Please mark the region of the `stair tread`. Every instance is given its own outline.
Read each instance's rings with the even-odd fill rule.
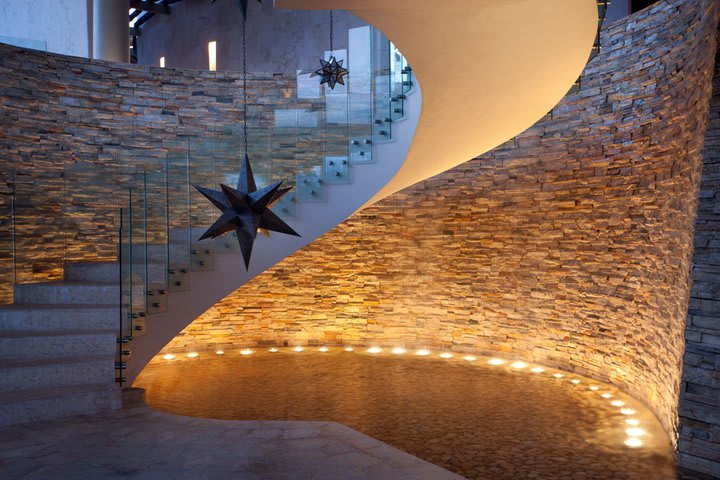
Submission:
[[[97,305],[89,304],[27,304],[15,303],[13,304],[0,305],[0,311],[5,310],[43,310],[41,311],[50,310],[82,310],[84,311],[97,309],[98,310],[113,310],[117,311],[117,305],[113,304],[95,304]]]
[[[68,395],[77,395],[81,393],[88,393],[103,392],[108,390],[113,386],[108,384],[90,384],[88,385],[81,385],[22,390],[9,392],[0,392],[0,405],[16,403],[22,401],[28,401],[52,398],[56,398]]]
[[[55,357],[46,359],[26,360],[9,360],[0,362],[0,369],[11,368],[17,368],[41,366],[54,365],[68,365],[80,363],[99,361],[105,361],[114,358],[115,352],[111,354],[94,355],[86,356],[81,356],[65,358],[57,358]]]
[[[75,281],[60,280],[54,281],[32,283],[17,284],[16,287],[31,286],[76,286],[99,287],[106,287],[119,286],[119,282],[110,282],[88,281]]]
[[[116,334],[118,329],[67,329],[65,330],[12,330],[0,331],[0,339],[5,338],[31,338],[54,337],[68,336],[89,335],[99,335]]]

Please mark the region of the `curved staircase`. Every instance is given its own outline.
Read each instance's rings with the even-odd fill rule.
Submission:
[[[117,233],[118,262],[65,262],[63,281],[15,284],[12,305],[0,306],[0,425],[118,408],[120,385],[131,384],[150,359],[182,329],[219,300],[345,220],[356,211],[404,187],[468,160],[520,133],[546,114],[574,84],[594,47],[598,17],[596,0],[550,0],[551,6],[565,13],[548,15],[547,2],[515,2],[504,9],[483,1],[461,0],[466,9],[418,0],[393,2],[392,7],[385,0],[276,0],[276,7],[347,8],[398,39],[421,69],[412,69],[395,45],[371,26],[348,31],[348,50],[331,53],[347,60],[351,77],[349,86],[315,93],[307,72],[298,72],[296,94],[312,97],[310,110],[275,109],[271,127],[256,118],[250,144],[270,144],[265,153],[249,153],[260,186],[287,179],[295,189],[272,209],[302,236],[273,235],[270,240],[258,236],[249,269],[245,270],[236,240],[229,236],[199,242],[200,235],[217,218],[213,207],[189,188],[192,183],[216,189],[218,183],[232,184],[239,169],[242,146],[238,128],[218,128],[209,139],[187,139],[185,147],[169,149],[160,162],[123,165],[121,170],[97,164],[83,167],[69,166],[64,176],[80,179],[77,185],[88,190],[88,200],[116,193],[120,227]],[[430,18],[440,13],[458,19],[457,45],[476,45],[494,35],[502,37],[502,19],[517,18],[508,34],[528,29],[548,41],[540,55],[526,33],[515,57],[501,51],[458,75],[448,74],[447,66],[466,58],[466,49],[451,46],[441,52],[426,52],[428,41],[446,47],[448,31]],[[471,90],[481,71],[489,78],[484,92]],[[10,217],[14,228],[17,214],[16,186],[13,182]],[[322,138],[320,151],[309,150],[310,138]],[[478,20],[481,12],[497,25],[488,31],[488,20]],[[566,34],[552,33],[564,25]],[[422,80],[422,95],[414,73]],[[604,13],[604,2],[600,2],[600,20]],[[12,251],[16,253],[14,229]]]

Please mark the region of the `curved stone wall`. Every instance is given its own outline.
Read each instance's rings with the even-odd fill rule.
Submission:
[[[609,25],[603,33],[604,52],[587,67],[581,91],[566,97],[549,118],[490,153],[390,197],[365,210],[212,307],[165,348],[169,351],[276,342],[355,343],[437,347],[521,357],[615,383],[652,407],[674,439],[691,261],[693,228],[716,43],[718,4],[712,0],[663,1],[640,13]]]

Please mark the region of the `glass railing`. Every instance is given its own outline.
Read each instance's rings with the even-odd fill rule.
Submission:
[[[66,163],[43,170],[35,165],[4,173],[0,190],[0,303],[11,303],[15,284],[62,280],[66,263],[82,261],[119,262],[118,380],[123,382],[122,371],[132,338],[143,334],[153,315],[167,311],[169,293],[192,289],[189,272],[214,270],[218,254],[239,252],[238,242],[229,234],[213,240],[198,241],[200,235],[217,219],[217,211],[192,185],[215,188],[221,183],[236,185],[245,149],[240,107],[229,107],[236,121],[227,121],[219,111],[217,125],[205,125],[202,132],[185,131],[166,140],[160,150],[141,143],[129,148],[112,145],[101,158],[83,153],[67,157]],[[352,183],[352,165],[378,161],[372,146],[392,139],[393,123],[405,117],[406,95],[412,86],[412,71],[398,50],[378,31],[368,26],[348,31],[348,49],[323,54],[344,60],[350,71],[347,83],[331,90],[305,70],[287,79],[288,89],[263,88],[263,82],[275,86],[273,75],[251,75],[247,82],[254,93],[248,108],[248,153],[259,188],[280,180],[293,189],[273,207],[275,213],[286,220],[295,217],[301,203],[326,201],[328,185]],[[190,99],[198,86],[188,86],[186,94]],[[149,121],[138,114],[137,124]]]

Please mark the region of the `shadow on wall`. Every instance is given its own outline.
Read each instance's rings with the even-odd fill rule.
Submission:
[[[460,351],[497,352],[555,366],[614,383],[651,406],[672,438],[676,439],[677,408],[698,183],[702,163],[701,152],[711,90],[713,55],[719,5],[713,0],[671,0],[607,28],[602,35],[603,53],[587,67],[582,89],[561,101],[552,119],[546,119],[514,140],[475,160],[398,193],[361,212],[223,300],[199,318],[166,347],[165,351],[210,350],[220,346],[256,344],[260,342],[375,342],[391,345],[447,347]]]

